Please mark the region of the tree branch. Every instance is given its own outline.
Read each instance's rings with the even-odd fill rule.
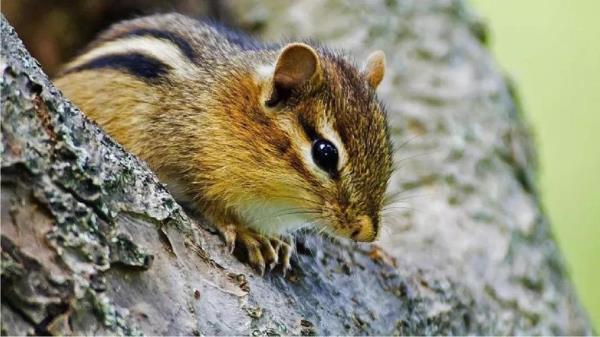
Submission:
[[[2,106],[2,334],[235,334],[240,335],[311,334],[591,334],[590,326],[575,297],[536,196],[531,143],[506,80],[499,74],[480,41],[481,27],[459,2],[401,2],[391,9],[374,2],[357,2],[343,18],[372,21],[343,29],[323,17],[328,13],[304,1],[309,16],[293,17],[293,8],[277,8],[279,2],[242,1],[228,7],[244,26],[262,27],[265,37],[292,32],[314,36],[362,55],[375,47],[385,49],[391,64],[381,93],[388,106],[395,143],[415,139],[398,148],[399,168],[393,178],[391,189],[400,193],[432,195],[411,201],[411,209],[391,208],[381,247],[301,235],[291,274],[285,277],[275,273],[261,278],[228,253],[218,236],[198,218],[186,215],[144,163],[125,151],[86,118],[57,91],[25,49],[8,23],[2,18],[1,84]],[[402,159],[426,153],[421,159]]]

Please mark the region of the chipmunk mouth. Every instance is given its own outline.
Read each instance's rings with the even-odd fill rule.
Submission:
[[[350,236],[351,240],[362,242],[373,242],[377,237],[377,227],[374,222],[370,217],[364,215],[356,218],[356,222],[351,226],[352,230]]]
[[[330,233],[338,236],[347,238],[357,242],[372,242],[376,240],[378,235],[377,227],[369,216],[359,216],[354,219],[354,221],[350,221],[345,224],[340,224]]]

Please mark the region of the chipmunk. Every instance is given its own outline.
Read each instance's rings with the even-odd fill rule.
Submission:
[[[91,119],[100,125],[129,151],[146,161],[178,201],[194,205],[218,229],[231,253],[237,247],[245,248],[248,262],[263,275],[265,268],[281,265],[284,271],[290,268],[291,243],[283,237],[299,228],[309,227],[358,241],[373,241],[379,232],[381,207],[392,165],[392,153],[385,111],[374,92],[384,76],[385,56],[378,50],[370,55],[363,70],[359,70],[343,57],[323,46],[303,42],[265,44],[236,32],[178,14],[160,14],[117,23],[104,32],[77,57],[65,66],[55,82],[58,88]]]

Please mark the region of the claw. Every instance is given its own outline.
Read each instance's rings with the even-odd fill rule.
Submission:
[[[269,271],[274,269],[278,264],[282,265],[283,274],[285,275],[287,271],[291,269],[290,260],[293,250],[293,244],[289,238],[285,240],[278,238],[267,237],[249,228],[235,225],[236,224],[224,224],[217,227],[224,239],[228,250],[233,253],[237,245],[246,249],[248,262],[262,277],[267,267]]]
[[[228,225],[219,226],[217,227],[224,239],[228,250],[231,255],[234,252],[235,248],[235,244],[237,235],[236,226],[232,224],[228,224]]]
[[[257,272],[262,276],[264,275],[265,269],[265,262],[259,248],[257,247],[251,246],[246,248],[248,248],[248,255],[249,261],[250,263]]]
[[[268,265],[270,270],[272,270],[276,264],[277,264],[279,259],[277,253],[273,247],[272,248],[271,240],[267,239],[265,239],[262,243],[262,251],[265,261]]]
[[[244,231],[240,230],[238,234],[238,239],[239,243],[243,245],[247,251],[249,263],[255,268],[260,275],[264,275],[265,266],[265,262],[261,248],[261,238],[253,232],[246,230]]]
[[[280,259],[279,258],[282,245],[282,241],[276,238],[272,238],[271,237],[270,242],[272,249],[273,247],[274,257],[273,261],[270,266],[270,270],[273,270],[277,265]]]
[[[281,252],[282,256],[282,263],[281,263],[284,276],[286,275],[287,271],[291,270],[290,259],[293,251],[292,244],[293,243],[290,243],[282,242]]]

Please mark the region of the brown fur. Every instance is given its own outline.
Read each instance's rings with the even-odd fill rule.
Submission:
[[[218,225],[253,226],[257,231],[274,232],[244,219],[244,207],[255,202],[268,206],[282,204],[333,233],[359,240],[373,240],[377,234],[383,197],[391,171],[391,149],[384,112],[375,95],[375,88],[383,76],[382,65],[376,64],[363,74],[340,56],[321,47],[309,47],[318,58],[319,73],[315,81],[299,82],[293,78],[290,97],[273,109],[264,105],[273,91],[274,79],[261,77],[259,68],[276,64],[281,46],[256,48],[234,43],[210,26],[182,16],[172,14],[149,17],[118,24],[102,35],[86,52],[100,48],[112,41],[117,41],[134,29],[154,29],[169,32],[183,38],[194,50],[195,58],[183,60],[172,67],[186,65],[179,75],[172,73],[151,82],[117,69],[105,68],[74,70],[78,60],[66,67],[64,73],[56,82],[59,88],[93,120],[102,126],[127,149],[146,161],[179,199],[191,201]],[[312,141],[306,131],[311,128],[321,133],[326,119],[343,143],[341,151],[346,160],[337,177],[329,177],[303,155],[303,149],[310,148]],[[304,78],[300,68],[298,78]]]

